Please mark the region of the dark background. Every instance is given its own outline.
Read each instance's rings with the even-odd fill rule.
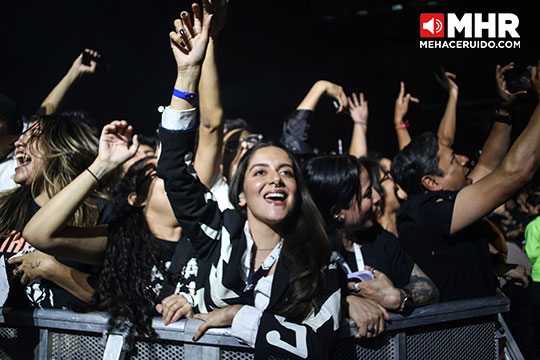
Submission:
[[[314,82],[319,79],[326,79],[342,85],[347,93],[363,91],[369,102],[369,147],[389,156],[395,153],[397,146],[392,122],[394,103],[402,79],[408,92],[422,100],[420,104],[410,104],[408,117],[412,135],[437,128],[448,95],[432,76],[440,65],[457,74],[460,90],[455,150],[474,157],[490,129],[489,115],[495,107],[494,65],[515,61],[517,67],[535,64],[539,56],[538,21],[533,1],[480,2],[440,1],[271,1],[231,0],[228,22],[219,39],[218,56],[225,113],[228,118],[242,117],[267,136],[274,137],[280,134],[283,120],[298,104]],[[180,11],[189,8],[190,1],[52,1],[2,2],[0,17],[2,44],[0,92],[17,101],[24,115],[31,115],[85,47],[94,48],[102,53],[102,70],[109,64],[110,69],[81,79],[66,100],[63,110],[83,109],[89,111],[101,126],[113,119],[127,119],[139,132],[152,133],[159,122],[158,105],[168,105],[176,73],[174,61],[168,43],[168,33]],[[419,49],[419,14],[425,12],[453,12],[460,16],[466,12],[510,12],[518,15],[521,48],[508,50]],[[325,151],[336,150],[339,137],[348,146],[352,125],[346,116],[334,114],[330,101],[324,98],[317,109],[316,120],[312,125],[310,141]],[[515,134],[522,128],[536,102],[530,94],[522,100],[516,115]],[[393,11],[391,6],[401,3],[403,10]]]

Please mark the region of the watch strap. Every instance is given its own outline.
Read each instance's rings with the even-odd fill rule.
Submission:
[[[499,112],[499,110],[498,108],[495,112],[494,117],[494,121],[499,122],[506,123],[504,124],[512,125],[512,118],[510,114],[504,115]]]
[[[187,92],[182,91],[175,88],[173,91],[173,95],[179,98],[181,98],[189,101],[194,99],[196,98],[196,94],[195,93]]]

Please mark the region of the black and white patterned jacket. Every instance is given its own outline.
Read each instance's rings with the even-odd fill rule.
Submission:
[[[244,295],[243,290],[246,285],[241,276],[241,259],[246,249],[246,237],[243,230],[245,221],[237,211],[231,210],[220,211],[211,193],[199,181],[190,169],[196,133],[195,128],[176,131],[160,127],[159,136],[162,146],[158,166],[158,176],[164,179],[166,191],[176,217],[198,253],[200,282],[197,294],[199,311],[204,312],[234,304],[252,305],[253,300]],[[338,269],[333,263],[326,270],[326,287],[317,301],[318,307],[301,323],[287,322],[284,317],[275,314],[271,311],[278,308],[284,301],[290,275],[282,261],[278,261],[272,285],[270,302],[260,319],[255,345],[256,357],[262,359],[270,358],[293,359],[326,359],[331,355],[337,342],[340,319],[341,290],[339,286]]]

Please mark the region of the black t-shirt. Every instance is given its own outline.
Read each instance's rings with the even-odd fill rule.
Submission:
[[[196,285],[196,280],[198,272],[198,264],[195,251],[187,238],[183,233],[180,241],[186,241],[190,245],[186,263],[181,265],[180,271],[181,276],[174,290],[178,290],[180,292],[195,295]],[[157,238],[160,251],[159,255],[161,259],[164,262],[166,270],[169,270],[177,246],[180,242],[169,241]],[[154,265],[152,272],[152,288],[158,296],[165,283],[165,279]]]
[[[412,270],[414,265],[414,261],[406,251],[400,246],[399,241],[393,234],[377,226],[373,230],[359,232],[355,235],[360,245],[365,264],[370,266],[385,273],[397,288],[403,288],[409,283]],[[348,251],[342,248],[341,254],[353,272],[358,270],[354,252]]]
[[[424,272],[434,281],[440,293],[440,300],[444,301],[493,295],[496,289],[496,280],[489,251],[487,239],[482,236],[481,226],[474,224],[451,236],[450,231],[454,204],[458,191],[440,191],[414,195],[410,197],[399,209],[397,215],[397,221],[400,243]]]
[[[21,285],[19,279],[17,278],[10,282],[10,291],[5,306],[21,308],[29,307],[50,308],[65,308],[82,307],[84,303],[59,286],[52,282],[44,279],[35,282],[31,285],[25,287]],[[0,256],[3,255],[6,261],[16,254],[23,254],[33,249],[30,244],[23,239],[20,232],[14,232],[11,235],[3,239],[0,245]],[[99,214],[97,224],[107,224],[112,217],[114,213],[113,205],[107,200],[100,198],[93,198],[98,208]],[[96,274],[100,271],[98,266],[80,263],[57,258],[59,262],[74,269],[91,274]],[[33,201],[32,216],[41,208]],[[13,266],[9,265],[7,268],[8,272],[13,270]]]

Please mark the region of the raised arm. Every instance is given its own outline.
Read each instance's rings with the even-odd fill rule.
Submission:
[[[282,144],[294,151],[304,152],[311,151],[311,147],[305,143],[308,137],[309,122],[318,103],[323,95],[333,98],[338,104],[337,114],[347,110],[347,98],[342,87],[338,85],[325,80],[318,80],[311,88],[293,113],[284,121],[282,135],[280,140]]]
[[[192,29],[188,29],[189,25],[178,19],[174,21],[175,31],[169,34],[171,47],[177,66],[177,75],[173,94],[170,105],[163,113],[159,133],[159,137],[161,144],[161,152],[158,163],[158,176],[164,180],[166,193],[176,217],[183,230],[189,237],[197,251],[200,258],[204,258],[217,242],[211,240],[220,240],[221,214],[218,207],[211,194],[198,178],[193,176],[192,159],[192,153],[195,144],[196,122],[195,102],[193,98],[181,96],[180,92],[193,93],[197,88],[201,72],[201,66],[206,50],[212,16],[208,15],[202,24],[202,13],[200,7],[193,5],[194,20]]]
[[[510,63],[503,67],[497,64],[495,73],[498,101],[498,107],[492,129],[482,149],[482,153],[478,160],[478,163],[468,176],[475,182],[481,179],[493,171],[500,165],[510,146],[512,125],[511,118],[511,111],[518,97],[527,91],[521,91],[514,93],[510,93],[507,88],[506,81],[503,74],[514,67],[514,63]]]
[[[368,152],[367,145],[368,110],[368,102],[364,98],[364,94],[360,93],[358,97],[355,93],[352,93],[352,97],[348,97],[349,111],[354,124],[350,147],[348,153],[359,158],[367,155]]]
[[[526,184],[531,181],[540,164],[540,102],[536,107],[526,127],[512,146],[499,167],[477,182],[462,189],[457,195],[453,211],[450,233],[455,233],[480,219],[508,199]],[[531,82],[538,98],[540,101],[540,61],[531,70]]]
[[[419,99],[411,96],[410,93],[405,94],[405,86],[404,82],[400,82],[400,90],[397,98],[395,102],[394,125],[396,132],[398,142],[399,150],[402,150],[406,145],[410,143],[411,138],[407,129],[409,125],[408,121],[404,122],[404,118],[408,110],[409,102],[411,101],[417,103],[419,102]]]
[[[52,90],[41,104],[37,112],[38,115],[48,115],[56,113],[66,95],[78,79],[85,74],[91,74],[95,72],[97,65],[96,59],[100,58],[100,55],[97,51],[89,49],[85,49],[83,53],[82,53],[76,58],[68,72]],[[82,58],[85,53],[89,55],[92,59],[88,65],[83,64]]]
[[[59,257],[75,261],[100,264],[107,244],[107,225],[81,228],[65,225],[71,216],[99,184],[102,179],[117,168],[136,153],[138,145],[137,137],[133,137],[133,143],[129,146],[131,135],[133,129],[124,121],[114,121],[103,128],[100,140],[98,157],[91,165],[68,185],[52,198],[30,219],[23,232],[23,237],[36,248]]]
[[[347,108],[347,98],[341,86],[325,80],[318,80],[312,87],[301,102],[297,107],[297,110],[307,110],[314,111],[321,97],[324,95],[328,96],[334,99],[338,102],[339,106],[336,112],[339,113],[343,111]]]
[[[455,136],[456,126],[456,115],[458,95],[459,89],[457,85],[454,81],[457,77],[453,73],[447,72],[443,72],[443,78],[436,76],[438,81],[449,93],[448,99],[444,113],[439,126],[437,134],[439,142],[449,147],[453,145]]]
[[[199,83],[199,99],[200,113],[199,136],[197,149],[194,166],[201,181],[206,187],[211,188],[214,184],[220,172],[220,166],[222,158],[223,130],[223,109],[221,104],[219,79],[215,55],[215,45],[220,31],[225,23],[227,12],[228,0],[204,0],[203,4],[204,16],[213,15],[209,41],[202,67],[201,77]],[[182,12],[182,21],[189,21],[189,14],[186,12]]]

